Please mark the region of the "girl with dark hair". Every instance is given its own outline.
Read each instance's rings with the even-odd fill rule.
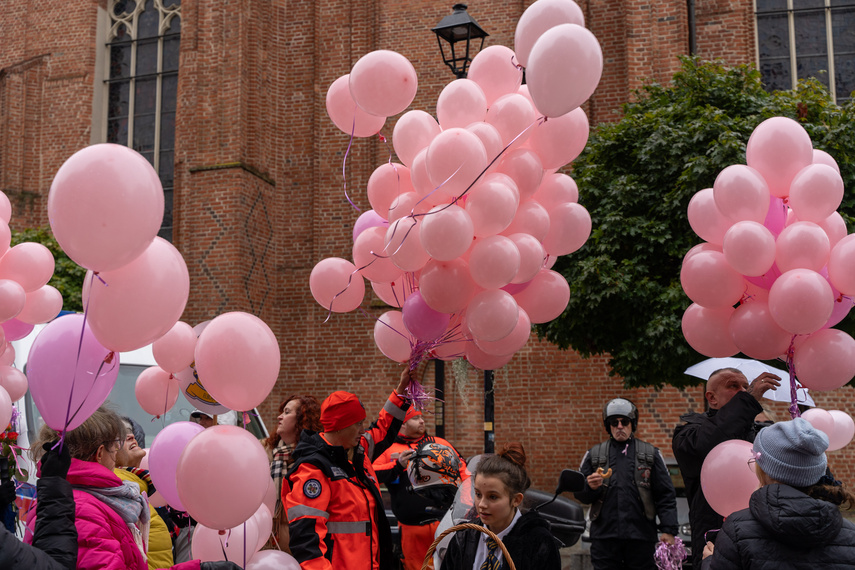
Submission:
[[[523,501],[525,491],[531,484],[525,468],[526,458],[523,447],[518,443],[510,443],[498,454],[487,458],[478,463],[474,481],[475,503],[479,517],[474,523],[482,524],[498,536],[505,546],[517,570],[560,570],[561,564],[558,546],[550,531],[548,522],[533,510],[522,514],[519,508]],[[507,570],[509,566],[497,544],[486,534],[475,530],[467,529],[454,534],[440,570]]]

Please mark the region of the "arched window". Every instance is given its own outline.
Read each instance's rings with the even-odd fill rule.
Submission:
[[[106,45],[108,52],[106,130],[106,141],[131,147],[147,158],[159,174],[165,195],[165,211],[160,236],[172,241],[172,212],[174,177],[175,118],[180,40],[180,0],[110,0],[108,7],[110,26]]]

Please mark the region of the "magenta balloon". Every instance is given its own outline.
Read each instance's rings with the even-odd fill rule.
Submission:
[[[775,237],[766,227],[756,221],[739,221],[729,228],[724,237],[722,248],[724,257],[732,268],[738,273],[748,276],[759,276],[765,274],[771,268],[775,261],[776,246]]]
[[[521,201],[532,197],[540,185],[543,177],[543,166],[538,155],[534,150],[525,148],[507,151],[499,164],[498,171],[507,175],[515,182]]]
[[[732,221],[741,221],[748,220],[761,223],[765,220],[770,204],[770,196],[768,186],[759,172],[747,166],[738,164],[729,166],[720,172],[714,183],[714,200],[720,212]]]
[[[360,215],[354,224],[353,235],[353,240],[356,241],[357,237],[364,231],[372,227],[388,227],[388,221],[376,212],[373,210],[367,210]]]
[[[256,553],[246,566],[246,570],[300,570],[300,564],[289,554],[283,551],[275,550],[264,550]]]
[[[582,105],[593,93],[599,83],[603,68],[603,60],[602,51],[596,38],[590,31],[579,25],[568,23],[553,27],[542,34],[531,49],[526,70],[526,80],[531,96],[540,112],[549,117],[559,117]]]
[[[414,191],[409,168],[397,163],[385,163],[374,170],[367,183],[367,195],[372,208],[377,212],[386,213],[398,197],[406,193]]]
[[[425,111],[419,110],[411,110],[401,116],[396,123],[392,135],[393,148],[400,161],[407,166],[412,166],[416,155],[428,146],[435,136],[439,134],[441,130],[435,119]]]
[[[34,324],[46,323],[52,320],[59,314],[62,309],[63,301],[61,293],[55,288],[49,285],[45,285],[40,288],[27,294],[25,305],[16,318],[22,322]]]
[[[414,218],[404,217],[392,222],[387,230],[385,238],[385,250],[391,257],[394,264],[404,272],[413,272],[421,269],[430,258],[421,241],[419,228]]]
[[[511,49],[501,45],[492,45],[480,51],[473,59],[467,76],[470,80],[474,81],[481,87],[485,94],[488,107],[501,96],[511,93],[515,93],[521,84],[522,80],[522,71],[515,66],[514,53]]]
[[[394,281],[387,283],[371,282],[372,289],[380,300],[391,306],[400,308],[403,304],[410,288],[406,286],[406,280],[403,274]]]
[[[165,414],[176,404],[180,391],[179,382],[173,375],[157,366],[151,366],[143,371],[138,377],[135,384],[135,397],[141,408],[147,413],[157,417]]]
[[[170,506],[180,511],[187,511],[180,498],[177,490],[176,469],[182,453],[192,438],[206,430],[201,425],[186,421],[180,421],[168,425],[158,433],[151,445],[148,455],[149,469],[154,485]]]
[[[350,93],[357,105],[369,114],[387,117],[403,112],[413,100],[418,88],[418,82],[415,69],[408,59],[399,53],[388,50],[376,50],[363,56],[353,65],[349,79]]]
[[[746,147],[746,159],[747,165],[759,171],[766,181],[772,195],[779,197],[788,197],[791,182],[798,172],[813,162],[813,150],[810,136],[798,122],[784,117],[773,117],[764,121],[753,130]]]
[[[488,354],[482,350],[473,342],[466,345],[465,352],[465,359],[474,367],[483,370],[496,370],[501,368],[509,362],[513,358],[514,354],[496,356]]]
[[[234,562],[242,567],[254,556],[258,549],[259,531],[256,520],[252,516],[244,522],[240,523],[221,534],[219,530],[210,528],[201,524],[196,525],[193,532],[191,546],[191,552],[193,559],[207,562],[228,560]]]
[[[780,327],[794,334],[809,334],[819,330],[827,322],[834,308],[834,296],[828,281],[816,272],[806,269],[793,269],[782,274],[770,288],[769,307],[773,318]]]
[[[829,278],[834,287],[844,294],[849,295],[855,294],[855,234],[850,234],[839,241],[833,248],[830,253],[828,263],[828,270]]]
[[[695,254],[684,262],[681,270],[680,279],[682,287],[687,296],[694,302],[705,307],[716,308],[732,306],[740,300],[745,289],[743,277],[733,269],[727,261],[723,253],[712,251],[704,251]]]
[[[827,410],[820,408],[811,408],[801,413],[801,417],[807,421],[816,429],[823,432],[830,438],[834,430],[834,418]]]
[[[752,443],[740,440],[728,440],[715,446],[704,460],[701,471],[701,486],[705,497],[712,508],[724,518],[736,511],[748,508],[749,500],[754,491],[758,489],[759,483],[755,471],[748,462],[754,457]]]
[[[12,415],[12,401],[10,396],[4,388],[0,387],[0,424],[5,429],[10,423]]]
[[[789,205],[800,220],[819,223],[835,212],[840,205],[844,194],[844,185],[840,172],[831,166],[823,164],[813,164],[806,167],[795,176],[790,186]]]
[[[488,163],[485,148],[478,136],[468,130],[459,128],[452,128],[444,131],[435,137],[428,147],[426,157],[426,168],[432,184],[442,196],[460,196],[473,184],[486,168]]]
[[[513,145],[509,148],[516,148],[520,146],[530,137],[535,125],[535,108],[526,97],[517,93],[511,93],[501,96],[490,105],[485,121],[497,129],[501,137],[503,146]]]
[[[97,271],[113,270],[125,265],[143,253],[158,233],[162,222],[164,207],[164,195],[158,175],[146,158],[128,147],[114,144],[96,144],[76,152],[60,168],[54,178],[48,197],[48,217],[56,240],[69,257],[83,267]]]
[[[812,334],[801,343],[795,347],[794,356],[794,362],[796,374],[801,384],[812,390],[825,391],[830,391],[841,387],[855,377],[855,339],[843,331],[836,329],[823,329]]]
[[[688,219],[691,227],[696,234],[704,240],[717,245],[721,245],[725,234],[733,222],[726,217],[718,208],[715,203],[713,188],[708,188],[698,191],[691,199],[688,206]]]
[[[527,145],[540,156],[544,169],[559,168],[569,163],[579,156],[587,143],[590,129],[588,119],[582,108],[578,108],[560,117],[552,118],[534,128]]]
[[[519,193],[511,186],[515,184],[512,179],[504,174],[495,173],[487,175],[484,179],[474,186],[468,195],[465,205],[466,212],[470,215],[473,225],[474,235],[479,238],[497,234],[507,228],[513,220],[519,203]]]
[[[456,205],[434,207],[429,213],[422,218],[419,235],[425,250],[433,259],[444,261],[455,259],[468,250],[474,237],[474,228],[472,220],[466,210]]]
[[[763,225],[775,236],[779,235],[786,225],[788,211],[788,207],[781,198],[770,195],[770,204]]]
[[[13,403],[24,397],[28,389],[28,382],[26,377],[23,372],[11,366],[0,366],[0,386],[6,390],[10,397]]]
[[[394,265],[388,253],[385,249],[385,237],[387,229],[384,225],[365,229],[358,237],[353,247],[353,255],[354,265],[358,268],[361,275],[373,282],[390,282],[399,278],[402,273],[401,269]]]
[[[522,348],[527,342],[531,334],[531,322],[528,316],[522,308],[520,308],[518,321],[513,331],[506,337],[498,341],[493,342],[476,339],[474,341],[478,348],[488,355],[497,356],[507,356],[512,355]]]
[[[517,60],[522,67],[527,67],[529,54],[536,42],[544,32],[560,24],[576,24],[583,27],[585,22],[583,12],[577,3],[572,0],[538,0],[525,10],[517,23],[515,30],[514,45]]]
[[[27,370],[30,391],[37,407],[48,426],[57,431],[72,430],[84,422],[107,398],[116,381],[119,370],[118,356],[100,344],[92,332],[87,321],[84,329],[84,315],[74,314],[58,318],[46,325],[35,338],[28,355]]]
[[[781,232],[776,241],[776,264],[781,271],[785,272],[791,269],[804,268],[819,272],[828,262],[830,251],[830,242],[824,230],[815,223],[804,221],[799,221],[788,226]]]
[[[418,340],[427,341],[435,340],[445,332],[450,320],[450,314],[435,311],[425,302],[420,292],[416,291],[406,299],[402,309],[402,321],[408,332]]]
[[[192,327],[183,321],[178,321],[168,332],[152,344],[152,351],[155,360],[161,368],[174,374],[183,370],[192,364],[195,358],[195,348],[197,336]]]
[[[34,325],[20,321],[17,319],[13,318],[0,323],[5,333],[5,338],[7,342],[10,342],[22,339],[30,334],[34,328]]]
[[[589,212],[583,206],[577,203],[566,203],[555,206],[549,213],[549,231],[543,240],[544,250],[551,255],[565,255],[575,252],[585,244],[591,233],[592,223]]]
[[[489,341],[498,341],[508,336],[514,330],[519,318],[519,307],[512,295],[499,289],[491,289],[480,292],[473,297],[466,310],[466,325],[474,338]]]
[[[448,261],[431,260],[427,263],[421,273],[419,282],[420,292],[425,302],[434,310],[444,313],[457,313],[464,309],[476,292],[476,287],[470,275],[468,264],[460,258]]]
[[[518,273],[520,265],[520,253],[514,241],[504,236],[490,236],[476,242],[471,251],[469,261],[470,274],[477,285],[486,289],[497,289],[509,284]]]
[[[741,304],[736,308],[729,321],[729,332],[736,347],[743,353],[751,358],[762,360],[770,360],[786,353],[793,335],[779,326],[772,318],[767,301],[753,300]]]
[[[560,316],[566,308],[570,298],[570,290],[566,279],[559,273],[546,269],[541,269],[524,290],[513,295],[519,305],[528,315],[532,323],[540,324],[548,322]]]
[[[513,221],[506,229],[501,232],[504,235],[511,235],[517,233],[526,233],[531,235],[542,242],[548,234],[550,229],[550,218],[549,213],[541,204],[534,200],[526,200],[519,205],[517,212]]]
[[[398,311],[388,311],[379,317],[374,326],[374,337],[376,345],[385,356],[396,362],[406,362],[410,357],[415,340],[410,335],[403,323],[402,313]]]
[[[739,350],[734,343],[729,330],[729,323],[734,311],[733,307],[709,308],[694,303],[685,310],[681,323],[681,327],[684,337],[689,345],[699,353],[709,357],[727,357],[735,355]]]
[[[26,293],[21,285],[15,281],[8,279],[0,279],[0,322],[4,322],[16,317],[24,307],[26,300]]]
[[[53,275],[55,264],[53,256],[48,248],[39,243],[31,242],[25,242],[17,245],[8,250],[0,259],[0,278],[12,280],[18,282],[27,293],[37,290],[46,284]]]
[[[379,132],[385,123],[386,117],[373,115],[358,107],[351,95],[349,85],[350,74],[340,77],[331,84],[326,95],[326,109],[329,116],[335,126],[348,135],[352,134],[355,137],[369,137]]]
[[[496,127],[484,121],[480,121],[469,125],[465,128],[477,136],[484,146],[486,153],[488,164],[498,157],[503,148],[501,135]]]
[[[188,513],[201,524],[214,529],[225,530],[236,526],[251,517],[261,505],[266,492],[269,467],[266,453],[260,442],[250,432],[236,426],[216,425],[205,430],[190,440],[182,452],[175,471],[179,496]]]
[[[327,310],[338,313],[342,313],[352,311],[360,305],[364,297],[365,289],[364,279],[358,272],[353,263],[343,259],[334,257],[322,260],[311,270],[309,282],[311,293],[316,301]]]
[[[562,203],[578,202],[578,187],[575,181],[568,175],[559,173],[545,174],[541,183],[533,198],[542,205],[549,211],[555,206]]]
[[[281,358],[277,339],[266,323],[254,315],[242,312],[230,312],[215,317],[198,338],[195,353],[195,365],[200,378],[204,378],[205,389],[221,404],[233,410],[248,411],[260,405],[269,394],[275,384],[279,374]]]
[[[487,112],[487,103],[485,93],[476,82],[470,79],[458,79],[446,85],[441,92],[436,103],[436,111],[440,126],[443,130],[455,127],[463,128],[472,123],[484,120]]]
[[[834,451],[842,448],[849,444],[855,435],[855,424],[851,416],[840,410],[831,410],[828,412],[832,415],[834,422],[834,428],[832,433],[829,437],[829,444],[828,451]]]

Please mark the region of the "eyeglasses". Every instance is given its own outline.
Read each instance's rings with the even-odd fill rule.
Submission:
[[[631,420],[624,418],[613,418],[609,422],[612,427],[625,426],[631,426]]]
[[[121,438],[117,438],[119,439],[111,440],[105,443],[105,447],[108,449],[111,449],[115,446],[111,444],[119,444],[115,447],[115,451],[121,450],[124,446],[125,440]]]

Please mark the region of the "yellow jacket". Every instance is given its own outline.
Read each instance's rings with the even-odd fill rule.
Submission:
[[[151,517],[147,557],[147,561],[149,570],[171,568],[174,563],[173,559],[172,542],[168,529],[164,521],[151,505],[149,505]],[[148,484],[136,474],[124,469],[114,469],[115,473],[120,479],[138,484],[142,492],[149,493]]]

